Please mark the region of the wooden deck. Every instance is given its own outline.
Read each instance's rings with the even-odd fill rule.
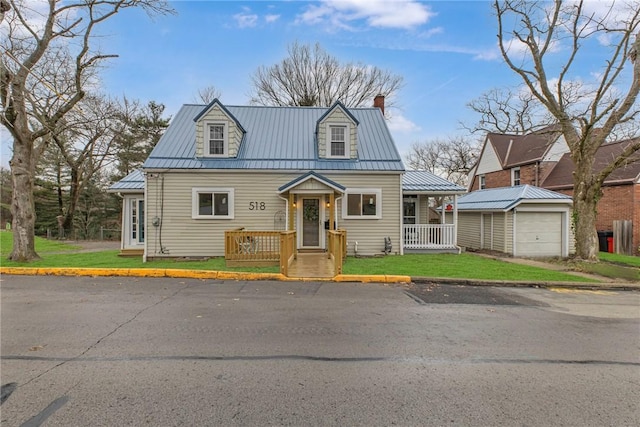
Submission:
[[[317,253],[298,253],[296,261],[295,259],[289,268],[289,277],[300,278],[331,278],[335,276],[333,260],[329,259],[327,253],[323,252]]]

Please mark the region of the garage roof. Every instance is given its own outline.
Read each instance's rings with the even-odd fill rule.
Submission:
[[[480,211],[507,211],[524,202],[552,203],[557,204],[557,203],[572,204],[572,198],[566,195],[552,191],[529,185],[487,189],[475,191],[467,194],[459,198],[457,204],[459,210],[463,211],[467,210]]]

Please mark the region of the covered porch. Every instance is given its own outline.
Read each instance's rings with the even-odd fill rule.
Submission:
[[[458,196],[467,193],[465,188],[425,171],[407,171],[403,177],[403,253],[460,253],[460,249],[457,244],[457,230],[458,226],[457,205]],[[452,215],[443,215],[450,211]]]

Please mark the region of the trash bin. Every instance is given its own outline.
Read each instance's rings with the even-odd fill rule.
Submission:
[[[613,237],[607,237],[607,252],[612,253],[614,252],[613,239],[614,241]]]
[[[602,252],[609,252],[608,239],[613,237],[613,232],[611,231],[597,231],[598,240],[599,244],[599,251]]]

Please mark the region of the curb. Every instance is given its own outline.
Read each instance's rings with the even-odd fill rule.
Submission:
[[[471,286],[517,287],[558,288],[593,290],[609,290],[640,291],[640,284],[611,282],[600,283],[578,282],[509,281],[498,281],[474,279],[394,275],[356,275],[342,274],[329,278],[288,277],[278,273],[259,273],[177,269],[109,268],[44,268],[22,267],[0,267],[0,274],[18,275],[65,276],[139,277],[160,278],[180,278],[245,281],[267,280],[282,281],[327,281],[341,283],[353,282],[358,283],[372,283],[405,284],[413,283],[420,284],[436,283],[443,284]]]
[[[288,277],[278,273],[257,273],[202,270],[169,269],[115,268],[44,268],[22,267],[1,267],[0,274],[18,275],[69,276],[135,277],[208,279],[219,280],[242,280],[246,281],[257,280],[298,281],[321,281],[375,283],[411,283],[411,277],[398,275],[338,275],[331,278],[324,278]]]

